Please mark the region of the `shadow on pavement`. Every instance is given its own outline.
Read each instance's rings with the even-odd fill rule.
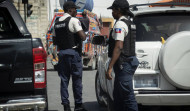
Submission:
[[[48,68],[50,69],[47,69],[47,71],[57,71],[53,69]]]
[[[107,111],[106,108],[107,107],[100,107],[97,101],[93,101],[95,102],[85,102],[83,103],[85,108],[89,111]]]
[[[90,68],[83,67],[83,70],[86,71],[94,71]],[[96,68],[95,70],[97,70]]]
[[[190,111],[190,107],[188,106],[140,106],[139,109],[139,111]]]

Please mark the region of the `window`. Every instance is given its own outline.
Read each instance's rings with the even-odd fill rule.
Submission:
[[[13,20],[7,9],[5,8],[0,7],[0,39],[16,38],[17,38],[19,33],[17,26],[16,28],[16,25]]]
[[[9,31],[10,29],[9,25],[7,24],[6,23],[4,18],[0,12],[0,33],[4,33]]]
[[[190,31],[190,16],[186,16],[189,14],[183,15],[185,14],[165,14],[161,15],[148,15],[139,17],[135,19],[137,35],[137,41],[160,41],[163,36],[165,40],[166,39],[170,37],[172,35],[178,32],[183,31]]]

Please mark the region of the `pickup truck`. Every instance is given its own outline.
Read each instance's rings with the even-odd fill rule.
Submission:
[[[47,94],[46,75],[46,60],[47,56],[42,44],[41,39],[37,38],[33,39],[24,22],[20,15],[11,1],[7,0],[0,0],[0,111],[5,110],[7,111],[12,110],[40,110],[40,111],[48,109]]]

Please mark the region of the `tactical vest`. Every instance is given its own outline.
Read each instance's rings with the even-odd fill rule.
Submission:
[[[134,24],[130,21],[125,19],[121,19],[121,21],[123,21],[128,27],[128,33],[126,37],[124,39],[122,52],[121,50],[120,58],[121,57],[127,58],[131,56],[135,56],[135,48],[136,34],[136,30],[131,28],[131,24],[132,25]],[[113,30],[111,30],[108,43],[109,43],[108,52],[108,56],[111,57],[112,57],[113,52],[115,45],[115,41],[112,36],[112,34]]]
[[[56,37],[54,38],[55,42],[60,50],[71,49],[75,46],[77,46],[77,48],[75,48],[79,53],[80,55],[82,52],[82,41],[80,37],[75,33],[72,33],[69,29],[69,22],[71,18],[72,17],[69,17],[67,18],[63,21],[57,21],[54,26],[55,32]]]

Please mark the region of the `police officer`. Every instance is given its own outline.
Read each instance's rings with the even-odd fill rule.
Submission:
[[[75,5],[73,1],[68,1],[64,3],[63,7],[65,12],[63,16],[58,19],[54,26],[54,38],[54,42],[58,47],[60,50],[58,54],[59,61],[58,62],[58,73],[60,77],[61,81],[61,97],[62,103],[64,107],[64,111],[71,111],[69,99],[68,88],[69,81],[71,76],[72,76],[72,82],[75,104],[75,111],[86,111],[82,104],[82,62],[81,58],[82,46],[82,41],[86,40],[86,35],[82,29],[80,21],[76,18],[75,18],[77,13],[76,9],[80,7]]]
[[[137,103],[135,99],[132,80],[134,73],[139,63],[135,55],[135,36],[132,32],[132,30],[134,26],[132,22],[128,18],[133,16],[129,9],[129,3],[125,0],[115,0],[112,5],[112,6],[108,7],[108,9],[112,9],[112,15],[115,20],[116,18],[116,22],[110,34],[109,41],[108,56],[111,57],[111,60],[108,67],[106,74],[107,79],[111,80],[112,78],[111,74],[112,70],[112,66],[113,67],[115,74],[114,89],[113,93],[114,101],[114,110],[117,111],[138,111],[138,108]]]

